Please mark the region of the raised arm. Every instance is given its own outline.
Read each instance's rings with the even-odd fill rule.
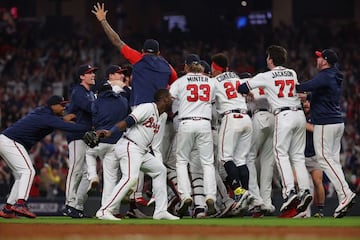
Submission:
[[[109,24],[106,19],[106,15],[108,11],[104,9],[104,3],[100,4],[101,3],[96,3],[98,4],[94,5],[94,10],[90,11],[97,17],[98,20],[101,24],[108,38],[112,43],[115,47],[116,46],[120,51],[124,45],[126,45],[127,44],[123,41],[122,41],[120,37],[113,29]]]

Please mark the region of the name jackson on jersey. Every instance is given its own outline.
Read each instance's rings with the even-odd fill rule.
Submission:
[[[226,81],[224,80],[235,78],[239,78],[239,77],[236,73],[232,72],[225,72],[215,77],[215,79],[219,82]]]
[[[145,121],[144,121],[142,125],[147,128],[153,128],[154,134],[158,133],[159,131],[160,125],[156,123],[154,117],[151,117],[149,118]]]
[[[275,71],[277,72],[272,72],[272,78],[283,77],[293,77],[293,73],[290,71]]]

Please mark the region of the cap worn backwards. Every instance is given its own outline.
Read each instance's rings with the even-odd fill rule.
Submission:
[[[336,64],[334,63],[338,62],[338,57],[335,51],[331,49],[326,49],[321,52],[320,51],[316,51],[315,54],[317,57],[321,57],[326,60],[329,64]]]
[[[187,65],[196,64],[200,64],[200,59],[198,55],[196,54],[190,54],[186,57],[185,64]]]
[[[49,97],[46,103],[47,103],[47,106],[58,105],[56,104],[64,105],[68,103],[69,103],[69,101],[65,101],[63,97],[62,96],[54,95],[50,97]]]
[[[106,70],[106,78],[110,75],[108,74],[121,73],[123,72],[127,69],[124,69],[117,65],[113,65],[109,66]]]
[[[77,73],[80,78],[81,75],[85,75],[83,74],[94,72],[98,70],[98,68],[94,67],[92,67],[92,66],[88,64],[83,64],[85,65],[81,65],[78,69]]]
[[[155,53],[159,52],[159,44],[157,40],[153,39],[148,39],[146,40],[145,41],[143,47],[143,51],[146,52],[151,53]]]

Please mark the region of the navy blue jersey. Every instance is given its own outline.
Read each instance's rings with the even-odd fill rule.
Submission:
[[[69,104],[67,110],[68,113],[72,113],[76,114],[76,123],[88,126],[86,130],[82,132],[66,132],[68,142],[76,140],[82,139],[85,132],[92,129],[92,116],[91,109],[92,103],[95,99],[94,93],[92,91],[88,91],[86,88],[81,85],[76,85],[72,90]]]
[[[167,87],[171,74],[171,69],[168,62],[160,56],[156,56],[147,54],[142,57],[142,59],[135,64],[134,64],[133,68],[132,89],[130,95],[130,106],[134,106],[138,105],[142,103],[148,103],[154,101],[153,97],[156,90]]]
[[[305,153],[305,157],[310,157],[315,156],[315,151],[313,141],[313,132],[311,131],[306,130],[306,140]],[[307,117],[307,121],[308,123],[312,123],[310,118]]]
[[[311,92],[310,107],[310,114],[312,119],[312,123],[316,125],[334,124],[339,123],[343,123],[343,116],[340,109],[340,101],[342,93],[342,89],[343,73],[339,69],[335,67],[331,67],[323,70],[318,73],[314,78],[295,87],[298,92]]]
[[[111,90],[103,92],[100,92],[97,98],[92,105],[92,112],[93,124],[96,130],[103,129],[109,130],[118,122],[122,120],[127,116],[129,112],[129,108],[127,99],[120,95],[115,93]],[[122,135],[123,132],[115,131],[110,137],[101,139],[101,142],[115,144],[119,139]]]
[[[56,129],[59,129],[65,131],[81,132],[86,131],[87,127],[83,125],[65,122],[58,116],[54,114],[50,107],[44,106],[46,107],[38,107],[6,129],[1,133],[9,138],[23,145],[25,149],[30,150],[32,146]]]

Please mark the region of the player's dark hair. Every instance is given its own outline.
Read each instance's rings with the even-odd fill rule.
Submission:
[[[154,101],[157,102],[164,97],[168,96],[170,94],[168,89],[160,89],[156,91],[154,95]]]
[[[225,69],[229,66],[229,62],[228,58],[225,54],[221,53],[218,53],[216,54],[211,57],[211,61],[215,63],[219,66]]]
[[[267,48],[267,54],[269,57],[269,58],[273,60],[273,64],[276,66],[280,66],[285,64],[287,60],[287,50],[284,48],[280,46],[276,45],[272,45]]]

